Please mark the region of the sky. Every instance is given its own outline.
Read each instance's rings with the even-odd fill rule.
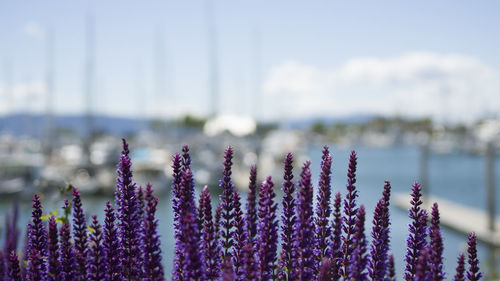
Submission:
[[[500,110],[500,19],[497,15],[500,5],[498,1],[256,1],[59,1],[0,1],[0,114],[19,112],[45,113],[50,107],[57,114],[80,114],[86,112],[88,103],[95,114],[145,118],[158,117],[175,117],[185,114],[206,116],[215,110],[220,114],[250,115],[260,120],[280,120],[319,117],[334,117],[358,114],[401,115],[415,117],[429,117],[448,122],[468,122],[497,115]],[[220,98],[213,99],[212,88]],[[89,30],[94,30],[95,36],[88,36]],[[85,67],[89,60],[94,67]],[[88,38],[95,42],[89,45]]]

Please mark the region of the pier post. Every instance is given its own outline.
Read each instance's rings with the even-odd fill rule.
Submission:
[[[488,219],[488,223],[490,231],[495,231],[495,213],[496,209],[495,194],[495,179],[494,164],[495,156],[493,144],[492,142],[488,142],[487,146],[486,155],[486,171],[487,193]]]
[[[430,140],[428,140],[423,143],[421,147],[420,158],[420,168],[419,166],[420,172],[419,179],[422,189],[422,193],[424,198],[429,198],[430,194],[429,179],[428,175],[429,157],[429,145]]]
[[[488,215],[488,227],[492,234],[495,232],[495,213],[496,209],[495,190],[495,151],[493,141],[489,141],[487,145],[486,153],[485,157],[486,161],[486,188]],[[490,266],[490,278],[497,278],[498,276],[496,268],[496,253],[497,249],[493,244],[490,248],[489,264]]]

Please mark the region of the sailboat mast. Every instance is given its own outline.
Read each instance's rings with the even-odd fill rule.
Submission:
[[[44,154],[47,159],[51,159],[52,154],[52,150],[54,125],[54,87],[55,74],[54,65],[54,35],[52,29],[48,29],[46,43],[46,83],[46,89],[47,93],[46,98],[45,123],[44,139],[45,143],[43,147],[44,147]]]
[[[207,28],[209,53],[209,96],[211,108],[210,109],[210,116],[212,117],[216,116],[219,112],[219,82],[218,63],[217,40],[215,19],[214,12],[213,2],[211,0],[207,0],[206,9]]]

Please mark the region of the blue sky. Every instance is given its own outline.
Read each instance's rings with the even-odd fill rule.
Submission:
[[[401,114],[436,117],[445,120],[470,120],[492,114],[500,109],[500,34],[499,1],[211,1],[215,19],[219,76],[220,112],[228,114],[258,114],[260,119],[279,119],[360,113]],[[93,94],[93,111],[106,114],[125,116],[173,116],[186,113],[204,115],[209,112],[209,52],[206,1],[14,1],[0,0],[0,94],[4,97],[0,105],[0,112],[29,111],[44,111],[47,42],[48,34],[54,34],[55,68],[55,110],[60,113],[77,113],[85,111],[83,92],[86,17],[92,13],[96,24],[95,87]],[[162,94],[156,90],[155,66],[157,58],[159,34],[163,34],[164,73]],[[464,109],[470,113],[464,118]]]

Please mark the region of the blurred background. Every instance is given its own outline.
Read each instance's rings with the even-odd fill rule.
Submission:
[[[34,192],[42,194],[47,212],[57,209],[70,194],[63,190],[71,183],[84,194],[84,208],[102,218],[104,203],[114,197],[115,173],[123,136],[130,142],[135,180],[140,186],[151,181],[160,199],[159,214],[166,272],[172,269],[172,213],[170,203],[171,158],[185,143],[191,146],[197,190],[207,183],[216,199],[218,195],[224,149],[228,144],[235,147],[234,184],[244,192],[247,188],[249,166],[257,162],[260,179],[272,174],[278,187],[282,182],[282,163],[286,152],[293,152],[297,170],[305,160],[311,159],[316,182],[323,144],[330,146],[334,161],[333,190],[345,193],[348,154],[354,148],[359,154],[358,183],[361,201],[371,213],[382,192],[384,180],[391,180],[394,192],[392,206],[392,246],[399,276],[403,272],[408,220],[407,213],[411,184],[416,180],[422,183],[427,203],[440,202],[445,243],[445,269],[452,278],[458,253],[464,251],[467,233],[475,230],[480,240],[481,266],[488,278],[494,279],[500,266],[497,250],[500,245],[499,199],[500,163],[500,70],[499,3],[494,1],[345,2],[338,1],[15,1],[0,0],[0,215],[4,216],[17,200],[20,210],[19,225],[23,230],[29,218],[30,200]]]

